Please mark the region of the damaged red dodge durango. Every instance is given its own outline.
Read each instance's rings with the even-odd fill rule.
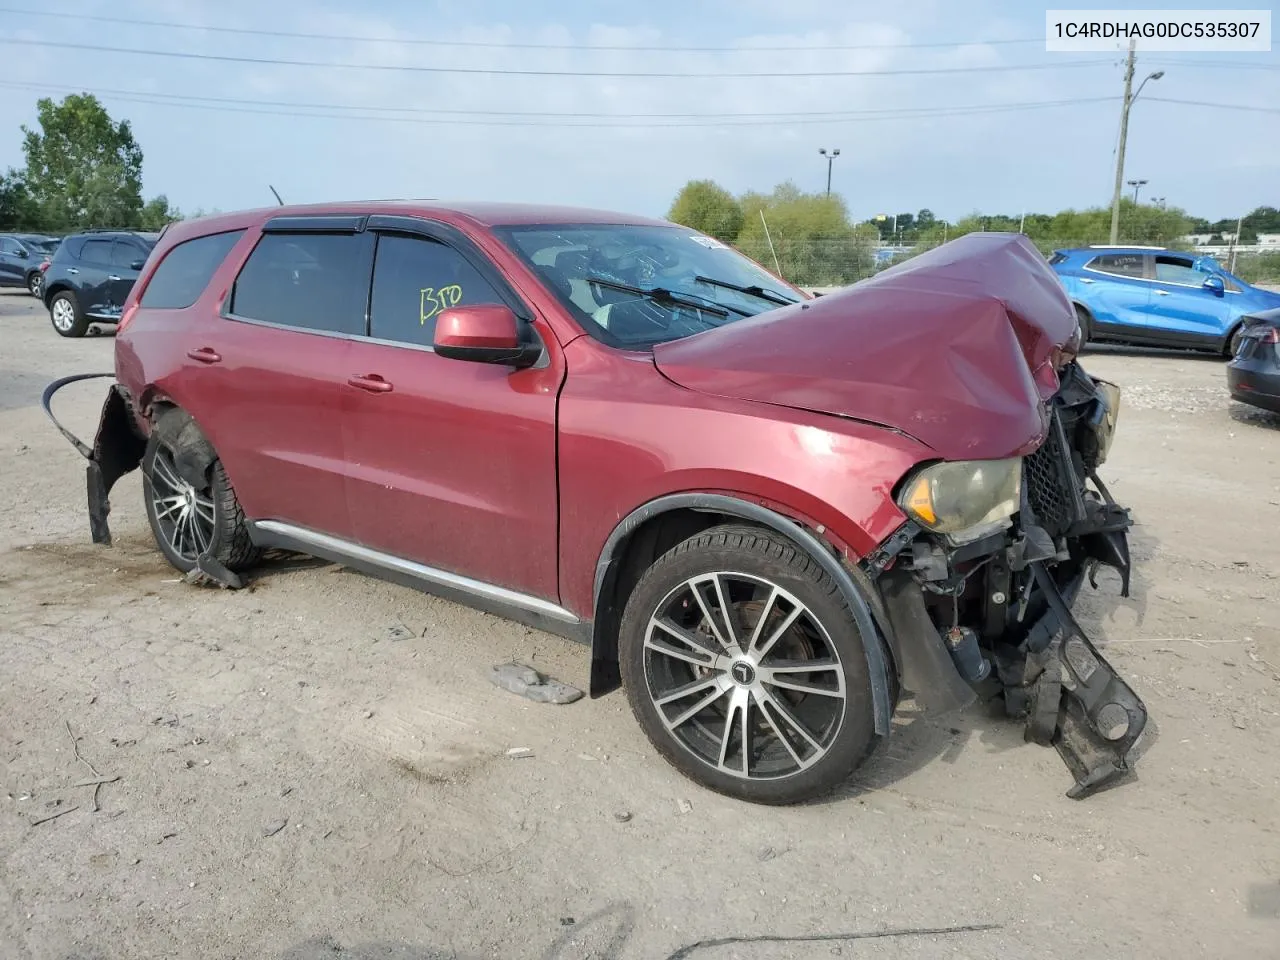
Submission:
[[[692,780],[747,801],[790,804],[844,782],[888,733],[899,698],[908,691],[923,709],[943,711],[998,694],[1033,742],[1058,748],[1082,797],[1120,775],[1147,719],[1142,702],[1101,657],[1070,612],[1078,592],[1101,564],[1117,569],[1127,594],[1129,517],[1096,475],[1113,439],[1120,391],[1080,368],[1077,317],[1055,274],[1022,236],[970,234],[833,295],[811,298],[712,237],[662,221],[564,207],[399,202],[277,208],[184,221],[165,230],[125,305],[115,345],[115,372],[92,447],[68,435],[87,459],[91,536],[108,544],[108,493],[119,477],[140,466],[147,514],[158,546],[171,564],[235,587],[268,547],[302,551],[467,603],[589,644],[592,697],[621,686],[655,749]]]

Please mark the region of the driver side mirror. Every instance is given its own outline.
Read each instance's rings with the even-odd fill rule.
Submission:
[[[23,248],[19,248],[15,253],[15,256],[20,259],[28,259],[30,255],[27,250]]]
[[[145,260],[140,259],[133,261],[130,265],[130,270],[141,270],[145,264]]]
[[[1223,296],[1225,292],[1225,287],[1224,282],[1221,277],[1215,276],[1209,276],[1203,283],[1203,288],[1207,291],[1219,297]]]
[[[473,362],[507,365],[517,368],[532,366],[541,356],[542,346],[533,339],[522,336],[522,324],[511,309],[503,305],[486,304],[447,308],[437,316],[434,337],[434,351],[442,357]]]

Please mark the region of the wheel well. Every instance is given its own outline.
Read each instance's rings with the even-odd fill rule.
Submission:
[[[73,290],[71,285],[63,281],[59,281],[47,289],[44,294],[46,300],[50,300],[56,295],[61,292]]]
[[[593,628],[593,656],[591,674],[591,696],[599,696],[620,686],[617,663],[617,634],[628,599],[646,570],[660,557],[673,547],[705,530],[726,523],[741,524],[748,521],[722,513],[682,508],[660,513],[642,522],[617,544],[596,598]]]
[[[1244,325],[1243,317],[1230,327],[1226,333],[1220,349],[1223,354],[1228,360],[1232,359],[1231,343],[1236,335]]]

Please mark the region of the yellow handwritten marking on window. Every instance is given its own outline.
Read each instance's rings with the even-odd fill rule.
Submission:
[[[426,321],[436,316],[441,311],[458,305],[463,297],[463,291],[461,285],[451,284],[438,289],[429,287],[420,290],[420,325],[425,325]]]

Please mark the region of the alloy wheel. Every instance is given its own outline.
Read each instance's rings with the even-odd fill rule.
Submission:
[[[42,276],[38,273],[34,273],[31,277],[28,283],[30,293],[37,298],[41,296],[42,286]]]
[[[752,780],[786,778],[807,769],[824,757],[835,742],[844,719],[846,704],[845,671],[834,645],[821,621],[791,592],[760,577],[736,572],[713,572],[689,578],[667,594],[648,621],[644,643],[644,669],[648,693],[670,737],[699,760],[722,773]]]
[[[60,332],[65,333],[70,331],[74,326],[76,321],[74,308],[68,299],[63,298],[55,301],[51,309],[51,316],[54,327]]]
[[[194,563],[197,558],[211,549],[216,531],[215,505],[209,488],[199,489],[181,477],[174,463],[172,452],[162,444],[156,450],[152,460],[150,480],[151,490],[151,503],[158,531],[172,550],[184,560]]]

